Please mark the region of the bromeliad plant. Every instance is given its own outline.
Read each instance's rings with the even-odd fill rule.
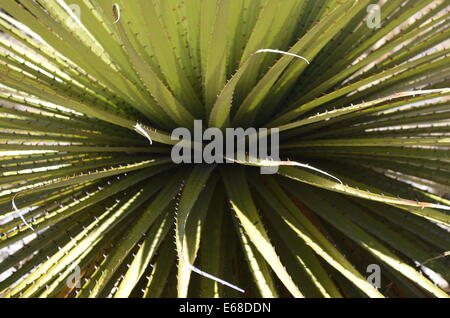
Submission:
[[[447,256],[450,249],[449,214],[450,165],[449,48],[449,0],[388,0],[368,9],[374,0],[41,0],[2,0],[0,15],[0,150],[0,247],[9,254],[0,264],[0,294],[4,297],[304,297],[447,297],[450,264]],[[210,127],[252,127],[279,128],[281,161],[258,161],[256,165],[279,165],[278,175],[260,175],[259,169],[238,161],[233,164],[174,164],[170,157],[172,146],[171,131],[178,127],[192,128],[195,118]]]

